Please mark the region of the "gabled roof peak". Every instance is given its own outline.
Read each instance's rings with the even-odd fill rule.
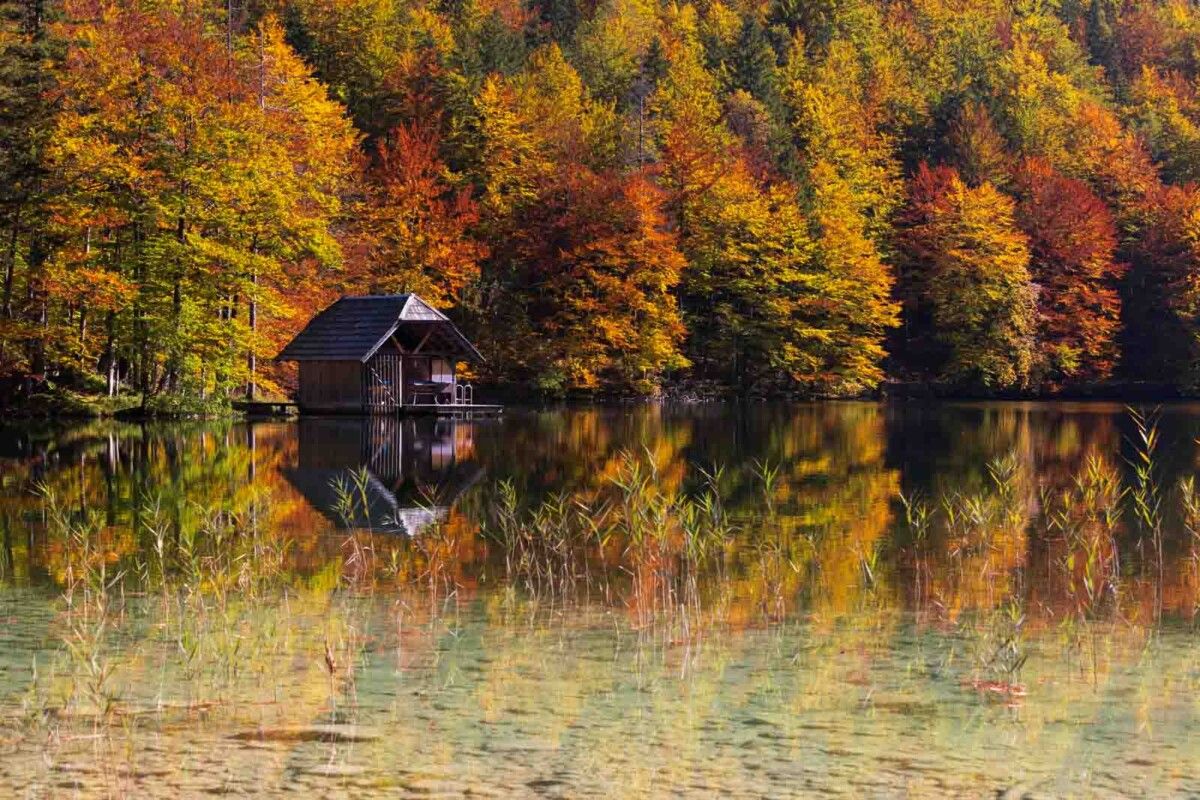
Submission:
[[[451,338],[461,349],[461,357],[468,361],[482,361],[480,354],[444,314],[413,293],[392,295],[345,295],[315,316],[308,324],[276,357],[280,360],[350,360],[367,361],[400,326],[407,324],[434,323],[446,326]]]

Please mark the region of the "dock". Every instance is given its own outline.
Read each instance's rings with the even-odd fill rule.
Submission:
[[[443,404],[431,403],[410,404],[402,405],[397,409],[399,413],[432,414],[443,416],[472,415],[498,415],[503,413],[503,405],[468,403],[447,403]]]
[[[504,406],[494,404],[460,403],[409,403],[385,409],[372,409],[364,414],[373,416],[387,414],[403,415],[407,414],[447,416],[491,416],[503,414]],[[231,403],[234,410],[244,413],[249,417],[264,419],[290,418],[299,414],[300,410],[297,402],[289,400],[236,400]],[[335,413],[348,413],[343,410]]]
[[[251,417],[262,418],[285,418],[297,415],[299,411],[297,402],[286,400],[234,400],[231,405],[234,410],[242,412]]]

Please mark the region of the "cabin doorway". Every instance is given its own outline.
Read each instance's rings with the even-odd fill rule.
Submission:
[[[436,356],[411,355],[404,358],[405,403],[413,405],[432,405],[449,404],[453,402],[455,382],[455,366],[453,360]]]

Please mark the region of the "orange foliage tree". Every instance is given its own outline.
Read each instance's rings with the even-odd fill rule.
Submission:
[[[540,202],[525,207],[510,241],[497,247],[497,257],[509,268],[507,305],[498,315],[506,325],[494,347],[507,375],[555,392],[606,387],[642,393],[657,392],[667,371],[686,365],[678,349],[684,331],[673,292],[685,264],[664,216],[664,194],[642,174],[595,173],[577,164],[539,192]]]
[[[377,145],[375,163],[369,171],[366,196],[360,212],[354,282],[364,284],[370,291],[380,293],[415,292],[439,307],[460,306],[464,301],[464,292],[479,279],[479,262],[488,249],[472,237],[470,228],[479,221],[479,211],[467,186],[456,186],[438,155],[438,133],[432,124],[414,124],[397,127],[386,140]]]

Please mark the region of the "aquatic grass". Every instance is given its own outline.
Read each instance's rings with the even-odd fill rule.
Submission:
[[[578,589],[591,587],[594,566],[608,541],[610,507],[606,504],[592,505],[563,493],[553,495],[527,511],[511,480],[498,484],[495,512],[491,524],[485,528],[485,534],[500,544],[503,552],[506,582],[521,588],[531,596],[546,599],[564,599]]]
[[[1025,641],[1025,627],[1027,618],[1020,600],[1010,596],[1000,607],[986,614],[982,620],[975,622],[974,654],[975,676],[970,682],[972,688],[985,693],[1001,697],[1011,704],[1017,703],[1027,692],[1021,681],[1021,674],[1029,656]]]
[[[1075,600],[1075,612],[1085,618],[1094,616],[1106,608],[1116,611],[1119,607],[1119,593],[1121,582],[1121,558],[1118,538],[1124,513],[1122,504],[1128,493],[1115,466],[1092,453],[1087,459],[1083,470],[1075,476],[1070,486],[1058,494],[1045,496],[1042,502],[1047,530],[1061,535],[1066,551],[1060,561],[1066,581],[1067,594]]]
[[[926,591],[931,582],[929,576],[930,567],[929,537],[934,525],[936,510],[919,491],[907,493],[900,491],[897,495],[903,509],[903,522],[912,563],[912,569],[914,596],[923,604],[926,600]]]
[[[858,547],[857,551],[867,588],[873,591],[877,586],[877,579],[880,569],[880,558],[882,547],[879,542],[873,542],[868,548]]]
[[[1131,407],[1126,411],[1134,426],[1135,434],[1130,440],[1135,455],[1128,462],[1133,472],[1133,481],[1129,493],[1132,503],[1132,511],[1139,530],[1139,549],[1147,538],[1151,544],[1157,578],[1158,594],[1155,601],[1155,617],[1161,616],[1162,608],[1161,588],[1164,575],[1164,530],[1163,495],[1157,460],[1158,451],[1161,441],[1159,430],[1161,409],[1157,408],[1146,411]]]
[[[112,623],[114,590],[122,581],[125,572],[110,574],[108,560],[100,543],[103,521],[97,513],[75,514],[60,503],[56,494],[44,484],[37,487],[42,503],[43,512],[50,535],[64,549],[63,597],[65,608],[60,639],[68,658],[70,681],[66,688],[65,704],[70,707],[79,705],[96,716],[96,724],[112,715],[120,696],[112,684],[116,666],[110,655],[107,641]]]
[[[10,515],[6,510],[0,513],[0,582],[11,580],[14,575],[15,566],[13,556],[13,533]]]
[[[1193,586],[1200,588],[1200,493],[1197,489],[1195,478],[1190,475],[1180,479],[1177,487],[1181,508],[1181,523],[1187,537],[1186,542],[1188,566]],[[1193,617],[1200,609],[1200,592],[1198,592],[1192,608]]]
[[[330,484],[335,496],[332,510],[341,521],[343,527],[350,531],[343,543],[349,552],[345,559],[343,575],[351,585],[362,584],[373,571],[375,554],[371,537],[356,536],[355,530],[370,530],[371,504],[369,490],[373,475],[365,464],[333,477]]]
[[[640,626],[651,626],[660,615],[693,616],[700,610],[702,579],[721,567],[734,527],[726,512],[719,488],[725,477],[724,468],[700,469],[701,489],[694,495],[664,489],[651,457],[623,453],[600,498],[586,498],[557,493],[529,506],[510,480],[498,483],[490,519],[484,528],[484,536],[502,549],[506,586],[517,588],[532,598],[555,604],[598,596],[611,599],[615,583],[628,586],[625,602]]]
[[[264,536],[256,521],[262,510],[259,498],[251,496],[237,511],[223,505],[194,509],[184,517],[167,514],[158,498],[147,498],[137,516],[143,529],[145,546],[126,556],[110,550],[115,533],[97,513],[68,511],[53,490],[43,488],[42,505],[46,536],[63,558],[60,567],[63,608],[59,638],[65,663],[44,676],[53,684],[63,678],[60,715],[93,719],[97,726],[130,713],[119,686],[125,682],[120,674],[133,668],[138,655],[115,643],[132,623],[149,615],[161,632],[162,654],[179,674],[189,707],[210,702],[197,682],[203,680],[216,688],[235,685],[254,660],[248,657],[247,617],[256,613],[257,602],[291,582],[285,568],[288,539]]]

